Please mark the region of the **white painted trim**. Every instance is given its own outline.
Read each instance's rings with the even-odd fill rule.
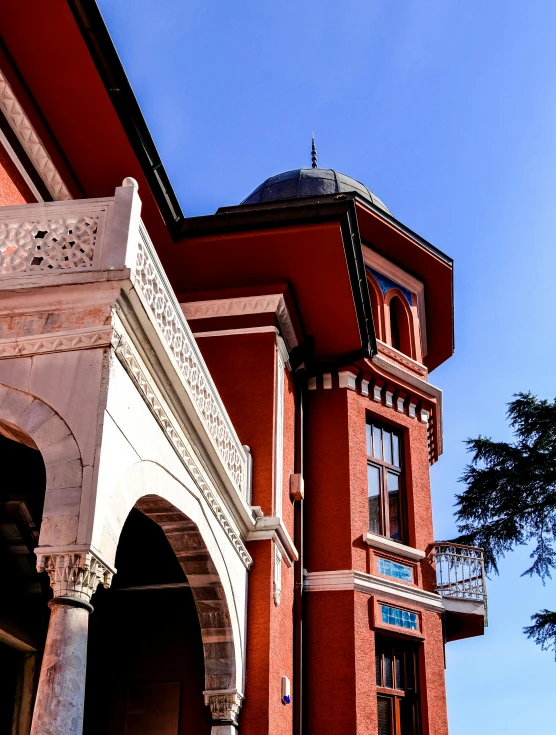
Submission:
[[[358,591],[363,593],[398,602],[402,601],[408,604],[416,604],[425,609],[440,613],[444,611],[443,599],[439,594],[430,592],[413,586],[406,585],[400,582],[354,570],[340,570],[342,571],[311,572],[305,577],[304,588],[307,592],[346,590]]]
[[[449,598],[447,597],[443,599],[445,609],[449,612],[479,615],[485,617],[486,615],[485,603],[482,601],[470,599]]]
[[[41,177],[54,200],[70,200],[72,197],[32,124],[14,93],[5,76],[0,69],[0,110],[5,116],[9,124],[38,173]]]
[[[299,554],[286,528],[282,519],[278,517],[264,516],[256,518],[255,530],[247,532],[247,541],[272,540],[279,546],[284,556],[284,559],[288,567],[291,567],[293,562],[299,560]]]
[[[274,497],[275,515],[281,518],[283,506],[283,477],[284,449],[284,395],[285,365],[279,345],[277,343],[276,356],[276,380],[275,403],[275,432],[274,491]]]
[[[2,130],[0,130],[0,143],[6,151],[22,177],[38,202],[43,202],[44,200],[40,193],[21,162]]]
[[[427,381],[423,380],[389,361],[377,354],[371,358],[373,363],[380,369],[387,372],[411,385],[427,395],[429,395],[435,399],[436,403],[435,419],[436,425],[436,431],[438,446],[438,455],[440,456],[443,451],[443,432],[442,409],[442,390]]]
[[[185,302],[180,304],[185,316],[189,320],[263,313],[275,313],[283,333],[289,351],[299,343],[283,294],[272,294],[270,295],[216,299],[212,300],[192,302]]]
[[[268,333],[273,333],[278,335],[279,331],[276,327],[268,326],[263,326],[259,327],[243,328],[233,329],[198,332],[193,333],[193,337],[198,338],[220,336],[228,336],[245,334]]]
[[[384,551],[415,561],[419,561],[425,558],[426,553],[412,547],[402,544],[383,536],[368,532],[363,535],[363,541],[372,547]]]
[[[339,381],[339,388],[346,388],[352,390],[356,390],[356,384],[357,374],[350,371],[342,371],[338,373]]]

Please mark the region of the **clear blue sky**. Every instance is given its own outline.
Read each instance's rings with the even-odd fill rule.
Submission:
[[[431,380],[444,390],[445,454],[432,471],[436,538],[453,536],[452,504],[466,456],[461,440],[480,433],[508,439],[504,406],[516,390],[530,390],[550,399],[556,394],[554,304],[556,165],[556,5],[552,0],[528,2],[493,0],[298,0],[225,2],[221,0],[100,0],[100,5],[186,216],[204,214],[239,201],[269,175],[310,164],[310,136],[315,130],[320,166],[335,168],[362,181],[382,198],[397,218],[455,259],[456,353],[451,360],[432,374]],[[544,607],[556,609],[554,586],[518,576],[528,563],[526,552],[509,556],[489,586],[489,626],[485,637],[447,645],[447,686],[451,735],[519,735],[554,731],[554,682],[556,663],[520,633],[532,613]]]

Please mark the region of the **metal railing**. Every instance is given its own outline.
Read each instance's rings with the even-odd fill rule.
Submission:
[[[482,548],[467,546],[449,542],[436,542],[431,556],[435,564],[437,582],[434,589],[443,597],[478,601],[486,604],[487,595],[486,588],[486,579],[483,552]]]

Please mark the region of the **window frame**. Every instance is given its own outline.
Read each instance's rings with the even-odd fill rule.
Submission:
[[[404,438],[403,431],[379,421],[375,421],[372,416],[367,416],[366,423],[366,453],[369,448],[368,439],[369,431],[371,436],[371,452],[374,452],[375,440],[375,428],[381,431],[381,459],[367,453],[367,466],[373,466],[378,469],[379,485],[379,530],[378,534],[399,543],[408,544],[408,538],[406,500],[406,490],[404,460]],[[398,476],[399,509],[399,517],[400,539],[393,538],[390,532],[390,512],[388,492],[388,473]],[[399,465],[388,463],[384,458],[384,430],[396,436],[398,440]],[[370,528],[371,520],[369,516],[368,523],[370,533],[377,533]]]
[[[420,735],[421,731],[420,710],[419,663],[418,646],[405,643],[398,639],[382,638],[376,637],[375,642],[375,676],[379,668],[378,660],[380,656],[380,680],[376,682],[377,701],[381,699],[388,700],[390,704],[390,735],[401,735],[401,711],[402,701],[410,702],[412,706],[413,718],[413,735]],[[396,661],[402,654],[403,664],[401,668],[403,672],[403,686],[398,686]],[[388,664],[391,668],[391,675],[392,687],[383,686],[386,685],[385,668]],[[407,672],[410,666],[412,670],[412,680],[413,686],[408,686]],[[390,655],[389,661],[385,658]]]

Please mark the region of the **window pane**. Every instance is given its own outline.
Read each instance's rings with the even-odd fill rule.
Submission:
[[[381,605],[381,618],[383,623],[411,630],[418,630],[417,613],[407,611],[385,605]]]
[[[383,687],[382,680],[382,654],[378,653],[376,656],[376,683],[378,687]]]
[[[382,459],[382,447],[381,436],[382,432],[379,427],[374,426],[373,429],[374,448],[373,456],[378,459]]]
[[[368,456],[372,456],[372,427],[370,424],[366,424],[366,440],[367,454]]]
[[[385,697],[378,697],[378,735],[392,735],[392,700]]]
[[[379,558],[377,560],[377,569],[379,574],[408,582],[413,582],[413,572],[411,567],[387,559]]]
[[[383,680],[383,686],[386,688],[393,688],[393,679],[392,660],[392,656],[388,653],[383,656],[384,667]]]
[[[392,434],[393,452],[392,464],[400,468],[400,459],[399,442],[399,438],[396,434]]]
[[[401,540],[400,498],[399,487],[399,476],[391,472],[387,472],[388,490],[388,506],[389,528],[390,538],[397,540]]]
[[[405,674],[406,680],[405,684],[406,690],[415,691],[415,656],[413,651],[409,651],[406,656],[406,669]]]
[[[400,698],[400,721],[401,735],[416,735],[416,707],[414,702],[406,698]]]
[[[395,679],[394,688],[401,690],[404,689],[403,663],[403,652],[399,651],[395,653]]]
[[[391,442],[392,440],[392,436],[391,432],[385,431],[384,429],[383,434],[384,460],[388,463],[392,465],[392,446]]]
[[[368,492],[369,514],[369,528],[370,532],[379,534],[381,533],[380,514],[380,493],[379,472],[379,468],[369,464],[368,467]]]

